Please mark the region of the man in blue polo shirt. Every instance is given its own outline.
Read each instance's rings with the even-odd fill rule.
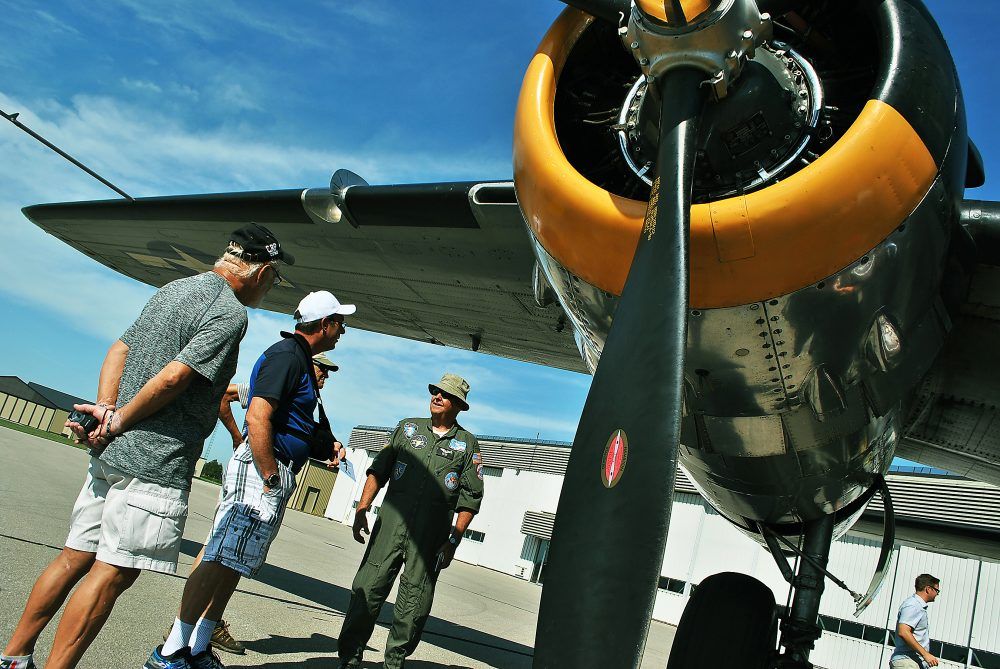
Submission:
[[[313,372],[312,355],[333,349],[345,330],[344,317],[355,312],[355,305],[343,305],[327,290],[308,294],[295,310],[295,333],[282,333],[282,340],[268,348],[256,362],[251,375],[243,444],[235,451],[229,463],[211,533],[206,544],[202,561],[189,577],[185,587],[178,616],[163,646],[155,649],[145,664],[146,669],[212,669],[224,666],[209,648],[212,634],[242,576],[253,577],[263,565],[270,545],[280,528],[285,506],[295,487],[295,475],[315,451],[317,445],[326,452],[319,456],[337,465],[345,452],[322,419],[319,425],[313,418],[318,402],[317,383]],[[211,660],[196,665],[187,659],[197,657]]]
[[[898,613],[895,640],[895,649],[890,659],[890,668],[895,669],[919,669],[938,666],[939,662],[930,652],[930,639],[927,606],[936,599],[941,590],[939,579],[929,574],[921,574],[915,580],[915,593],[902,602]]]

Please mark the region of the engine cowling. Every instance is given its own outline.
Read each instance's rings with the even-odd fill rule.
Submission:
[[[934,21],[916,0],[862,1],[851,4],[815,2],[777,18],[774,39],[758,51],[727,98],[713,105],[703,118],[691,221],[691,291],[682,464],[707,498],[734,523],[751,531],[758,520],[792,532],[800,521],[840,512],[843,530],[860,509],[877,475],[888,469],[900,432],[905,402],[939,350],[951,325],[941,292],[964,179],[967,145],[963,108],[950,56]],[[644,110],[642,74],[612,25],[568,9],[554,23],[528,68],[517,109],[514,146],[515,186],[542,270],[574,324],[582,356],[595,369],[643,225],[651,164],[647,137],[656,136],[655,119]]]

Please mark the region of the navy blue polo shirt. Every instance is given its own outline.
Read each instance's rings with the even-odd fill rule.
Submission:
[[[316,425],[313,418],[317,403],[317,399],[310,376],[313,372],[311,361],[307,362],[305,354],[289,333],[281,332],[283,339],[269,347],[257,360],[250,375],[249,390],[250,402],[255,397],[273,399],[278,403],[272,415],[273,442],[276,455],[282,456],[297,473],[309,458],[309,446],[307,440],[312,434]]]

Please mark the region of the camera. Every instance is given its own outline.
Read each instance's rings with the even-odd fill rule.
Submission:
[[[81,411],[73,410],[69,415],[67,420],[70,422],[75,422],[81,425],[85,431],[88,434],[100,425],[100,421],[92,415]]]

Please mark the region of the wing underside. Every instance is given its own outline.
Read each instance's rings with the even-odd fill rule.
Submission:
[[[511,182],[379,186],[353,186],[335,199],[328,188],[185,196],[38,205],[26,208],[24,214],[40,227],[108,267],[153,286],[209,269],[225,247],[230,231],[251,221],[267,226],[296,257],[296,264],[282,273],[286,280],[270,292],[263,308],[290,315],[305,292],[328,288],[342,300],[360,305],[351,327],[576,371],[586,371],[560,306],[537,307],[532,286],[534,258]],[[340,205],[343,216],[325,215],[335,203]]]

